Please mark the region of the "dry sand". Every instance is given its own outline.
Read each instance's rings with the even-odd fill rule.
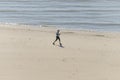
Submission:
[[[64,47],[59,47],[58,43],[57,42],[55,46],[51,44],[55,39],[55,35],[56,29],[42,28],[28,28],[28,26],[7,25],[0,25],[0,80],[120,80],[120,33],[111,33],[103,32],[105,33],[100,32],[84,31],[79,31],[61,30],[61,38],[63,46]]]

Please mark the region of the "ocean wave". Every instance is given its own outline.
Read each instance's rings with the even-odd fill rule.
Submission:
[[[4,22],[0,22],[1,25],[20,25],[17,23],[12,23]]]
[[[69,21],[64,22],[52,21],[46,22],[48,21],[44,22],[43,23],[43,24],[47,24],[50,25],[48,24],[53,25],[102,25],[107,26],[108,24],[108,26],[110,25],[113,26],[111,25],[120,26],[120,23],[106,22],[81,22],[75,21],[77,22]]]
[[[4,22],[0,22],[0,25],[6,25],[15,26],[19,26],[17,27],[22,26],[23,26],[26,27],[24,26],[31,27],[44,27],[49,26],[50,28],[50,25],[36,25],[24,23],[14,23]]]
[[[0,12],[19,12],[16,10],[0,10]]]

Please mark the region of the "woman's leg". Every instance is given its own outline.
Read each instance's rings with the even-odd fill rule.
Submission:
[[[53,43],[54,46],[55,44],[55,43],[58,39],[57,35],[56,38],[56,39]]]

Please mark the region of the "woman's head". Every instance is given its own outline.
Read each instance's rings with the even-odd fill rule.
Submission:
[[[57,31],[58,32],[60,32],[59,28]]]

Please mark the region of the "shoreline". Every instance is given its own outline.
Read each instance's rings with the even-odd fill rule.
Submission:
[[[55,26],[49,25],[51,26],[47,25],[26,25],[22,24],[8,23],[0,23],[0,27],[4,27],[3,26],[7,28],[14,28],[19,29],[17,28],[22,29],[44,29],[42,28],[49,29],[60,29],[66,31],[64,30],[69,31],[75,31],[73,32],[78,31],[91,32],[105,33],[120,33],[120,31],[111,31],[109,30],[107,31],[103,30],[105,31],[101,30],[89,29],[77,29],[79,30],[75,29],[63,28],[62,28]]]

